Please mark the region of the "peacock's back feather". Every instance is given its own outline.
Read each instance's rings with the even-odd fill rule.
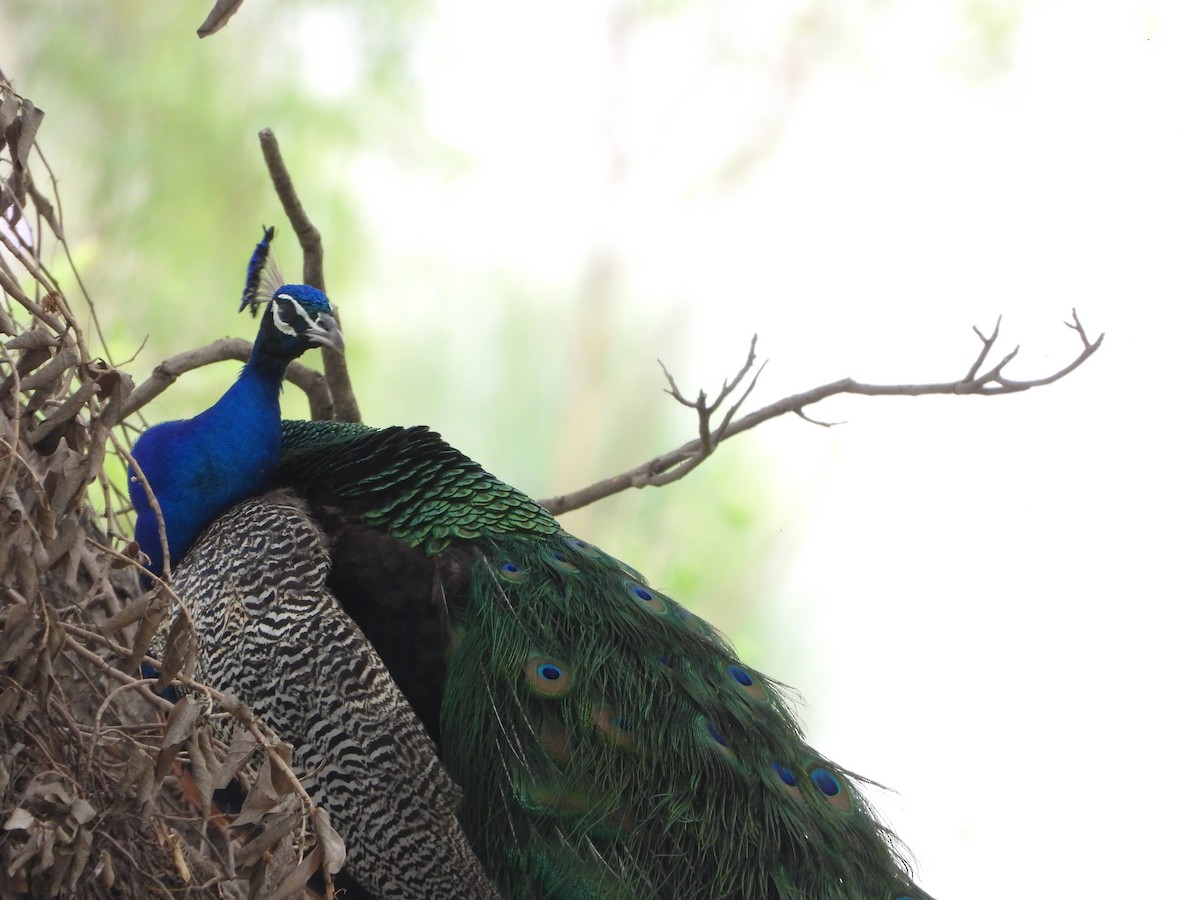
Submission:
[[[375,897],[488,900],[497,896],[457,821],[459,792],[437,758],[435,747],[373,649],[326,588],[332,562],[326,536],[298,497],[275,491],[234,506],[208,527],[181,561],[175,574],[175,590],[189,601],[197,633],[204,637],[197,675],[251,703],[258,716],[294,746],[294,764],[314,800],[327,809],[347,848],[349,873]]]

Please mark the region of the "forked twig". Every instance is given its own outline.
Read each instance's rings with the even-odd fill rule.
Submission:
[[[939,394],[979,395],[986,396],[1019,392],[1056,382],[1075,370],[1102,346],[1104,334],[1090,341],[1076,311],[1072,308],[1072,320],[1064,323],[1080,337],[1083,347],[1070,363],[1051,375],[1031,380],[1011,379],[1004,374],[1004,369],[1016,356],[1019,348],[1015,348],[980,375],[981,370],[994,347],[999,333],[1000,319],[987,337],[977,328],[973,329],[983,345],[962,380],[937,383],[890,385],[869,384],[846,378],[804,391],[774,402],[734,421],[733,416],[756,384],[760,368],[745,391],[725,415],[715,432],[709,426],[712,414],[733,391],[753,365],[755,354],[755,341],[751,342],[747,359],[737,376],[723,387],[716,401],[709,404],[701,391],[696,401],[685,400],[665,366],[669,387],[666,392],[687,407],[698,410],[700,434],[696,439],[618,475],[603,480],[577,491],[539,501],[550,512],[556,515],[585,506],[628,489],[669,484],[685,476],[711,455],[722,440],[749,430],[766,421],[790,412],[809,422],[827,427],[835,423],[822,422],[808,416],[805,408],[836,394],[911,396]]]

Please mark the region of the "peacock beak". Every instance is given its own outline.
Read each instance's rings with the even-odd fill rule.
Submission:
[[[325,346],[340,352],[344,352],[344,342],[342,333],[336,321],[332,315],[325,313],[319,313],[316,318],[316,323],[308,328],[306,335],[314,344]]]

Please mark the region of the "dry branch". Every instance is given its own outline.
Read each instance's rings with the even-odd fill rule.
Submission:
[[[211,36],[225,26],[241,5],[244,0],[217,0],[205,20],[197,30],[197,34],[201,38]]]
[[[805,408],[836,394],[856,394],[872,396],[917,396],[937,394],[988,395],[1014,393],[1056,382],[1075,370],[1101,346],[1104,335],[1089,340],[1076,312],[1072,309],[1072,320],[1064,324],[1077,333],[1083,347],[1071,362],[1053,374],[1038,379],[1020,380],[1007,377],[1003,370],[1017,355],[1019,348],[1015,348],[984,372],[980,373],[999,336],[1000,318],[988,336],[974,328],[982,346],[963,379],[939,383],[882,385],[865,383],[846,378],[783,398],[734,421],[733,416],[756,384],[757,372],[746,390],[726,413],[714,431],[711,424],[712,416],[754,366],[756,338],[752,339],[746,362],[732,381],[725,384],[715,401],[709,404],[702,390],[694,402],[683,397],[670,373],[663,366],[669,386],[666,391],[680,403],[697,411],[699,419],[699,437],[627,471],[574,492],[539,501],[547,510],[556,515],[585,506],[628,489],[667,485],[687,475],[711,455],[722,440],[747,431],[773,418],[791,412],[814,424],[827,425],[808,416]]]
[[[305,283],[324,291],[323,262],[323,250],[320,233],[306,213],[284,162],[277,140],[270,129],[264,129],[258,133],[263,156],[277,194],[303,251],[303,275]],[[361,415],[353,390],[344,354],[327,347],[322,347],[322,360],[333,403],[332,415],[315,417],[347,422],[361,422]]]

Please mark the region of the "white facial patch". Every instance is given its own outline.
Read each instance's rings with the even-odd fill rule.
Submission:
[[[306,331],[318,327],[316,320],[290,295],[278,293],[272,306],[272,312],[274,323],[278,330],[285,335],[296,336],[302,331]]]

